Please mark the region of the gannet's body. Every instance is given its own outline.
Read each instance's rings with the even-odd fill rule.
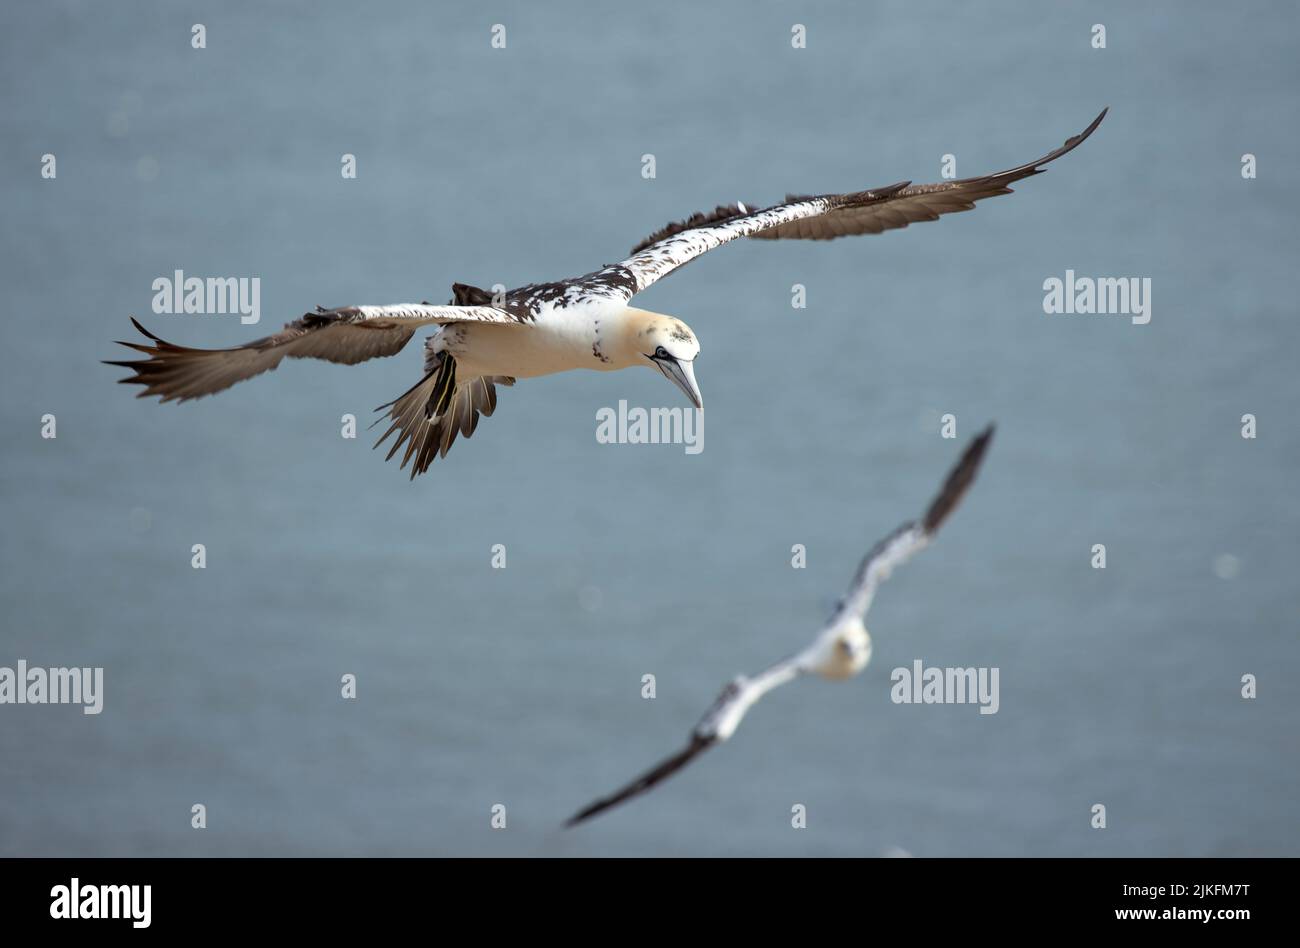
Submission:
[[[731,738],[750,708],[766,693],[801,676],[814,674],[829,680],[844,680],[856,676],[869,662],[873,644],[863,621],[880,583],[888,578],[893,569],[927,546],[974,481],[993,434],[992,425],[972,441],[919,521],[905,523],[876,545],[862,560],[848,593],[814,641],[802,651],[751,677],[739,676],[729,683],[697,724],[686,747],[609,796],[597,800],[574,815],[566,825],[573,826],[654,787],[704,751]]]
[[[1095,130],[1105,111],[1082,133],[1036,161],[988,176],[914,186],[909,181],[873,190],[808,197],[788,197],[785,203],[755,211],[738,202],[668,225],[637,245],[625,261],[569,280],[526,286],[496,295],[458,283],[447,306],[424,303],[318,309],[285,326],[280,333],[232,349],[210,350],[174,346],[134,323],[153,344],[122,343],[148,356],[144,360],[110,362],[134,371],[124,382],[145,386],[140,395],[180,401],[199,398],[276,367],[283,358],[316,358],[347,365],[398,353],[421,326],[440,326],[426,341],[425,377],[406,393],[385,406],[391,423],[379,443],[397,431],[390,458],[405,444],[402,467],[412,460],[412,478],[449,450],[458,433],[470,437],[481,415],[491,415],[496,408],[496,385],[581,368],[610,371],[636,366],[655,367],[679,387],[698,408],[703,405],[692,367],[700,346],[689,326],[676,318],[630,307],[631,298],[690,260],[737,238],[826,240],[848,235],[877,233],[973,208],[976,201],[1011,192],[1010,183],[1042,172],[1043,166],[1076,147]]]
[[[668,342],[675,332],[685,341],[694,337],[688,326],[673,317],[635,308],[612,301],[596,300],[562,309],[547,306],[539,310],[527,332],[519,332],[517,327],[495,323],[460,322],[441,327],[429,340],[429,351],[450,353],[458,361],[458,371],[466,376],[503,375],[519,378],[532,378],[579,369],[613,371],[645,363],[645,356],[636,340],[653,337],[657,344]]]

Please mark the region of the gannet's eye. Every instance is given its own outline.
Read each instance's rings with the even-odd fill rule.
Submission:
[[[670,358],[669,354],[664,347],[658,346],[655,351],[654,358],[659,359],[665,359]]]

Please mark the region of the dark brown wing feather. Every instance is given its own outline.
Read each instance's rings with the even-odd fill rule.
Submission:
[[[679,770],[695,757],[716,743],[716,739],[693,736],[691,742],[681,751],[663,761],[616,792],[594,802],[581,810],[565,822],[565,827],[571,827],[650,789]]]
[[[994,425],[989,425],[971,442],[954,468],[950,472],[938,494],[928,508],[922,522],[926,535],[933,535],[961,501],[975,478],[994,433]]]
[[[941,215],[973,209],[977,200],[1013,192],[1009,184],[1042,172],[1044,166],[1077,147],[1095,131],[1109,110],[1104,109],[1083,132],[1066,140],[1063,145],[1033,162],[990,175],[940,183],[905,186],[886,193],[889,189],[878,189],[879,197],[874,201],[831,211],[823,215],[791,221],[750,235],[754,239],[799,239],[828,240],[844,236],[881,233],[888,230],[904,228],[912,223],[938,219]],[[808,198],[788,195],[786,203],[794,203]]]
[[[635,254],[663,239],[693,228],[720,223],[748,214],[749,210],[736,203],[726,205],[720,205],[712,211],[695,213],[683,220],[672,222],[645,238],[632,248],[630,254]]]
[[[452,304],[460,306],[475,306],[479,305],[488,306],[492,305],[493,295],[488,291],[475,286],[458,283],[454,283],[452,288],[453,294]]]
[[[152,334],[133,317],[131,322],[153,345],[119,341],[121,345],[145,354],[148,359],[105,363],[130,369],[135,373],[120,382],[144,386],[138,397],[159,396],[162,402],[191,400],[224,390],[238,382],[274,369],[283,358],[314,358],[346,365],[399,353],[419,327],[417,323],[394,320],[354,321],[351,309],[311,313],[285,326],[281,332],[230,349],[199,349],[174,345]]]

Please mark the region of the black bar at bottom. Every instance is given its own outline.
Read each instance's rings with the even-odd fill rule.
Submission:
[[[108,932],[222,935],[292,929],[295,935],[396,932],[416,922],[465,921],[482,934],[515,925],[562,924],[570,931],[653,931],[681,923],[683,912],[709,926],[762,927],[765,913],[815,925],[836,920],[868,927],[912,920],[929,936],[945,931],[974,933],[1068,930],[1187,934],[1198,930],[1229,938],[1260,921],[1274,928],[1290,914],[1282,905],[1297,863],[1283,859],[1037,859],[709,860],[175,859],[0,859],[0,915],[7,935],[32,929],[92,936]]]

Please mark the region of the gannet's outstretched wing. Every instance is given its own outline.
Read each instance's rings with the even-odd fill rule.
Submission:
[[[1035,161],[991,175],[916,186],[907,181],[873,190],[815,196],[790,196],[781,204],[757,211],[737,202],[668,225],[636,245],[628,259],[588,278],[610,284],[625,282],[620,288],[628,298],[702,254],[739,237],[767,239],[831,239],[842,236],[879,233],[921,221],[934,220],[944,214],[972,209],[975,201],[1012,192],[1010,184],[1041,172],[1044,166],[1077,147],[1092,134],[1107,113],[1104,109],[1082,133]]]
[[[347,365],[398,353],[421,326],[466,321],[523,324],[526,318],[491,307],[418,304],[401,304],[385,306],[356,306],[312,312],[284,326],[280,332],[230,349],[201,349],[178,346],[156,337],[132,317],[132,323],[153,345],[125,341],[120,344],[149,356],[143,360],[106,362],[133,370],[134,374],[119,381],[144,386],[138,397],[159,396],[161,401],[186,401],[221,391],[239,382],[276,368],[283,358],[314,358]]]

